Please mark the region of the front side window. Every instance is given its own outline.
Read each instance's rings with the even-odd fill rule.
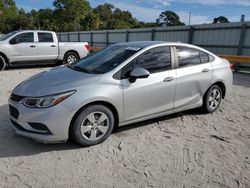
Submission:
[[[16,43],[29,43],[34,42],[34,34],[33,32],[29,32],[27,33],[23,33],[16,36],[11,40],[16,40]]]
[[[121,72],[121,78],[123,79],[128,78],[130,72],[135,68],[140,67],[145,69],[149,71],[151,74],[154,73],[165,71],[171,69],[171,57],[170,48],[165,46],[163,47],[157,47],[149,50],[138,57],[134,60],[128,65],[123,68]]]
[[[53,41],[53,37],[52,33],[46,33],[38,32],[38,41],[41,42],[55,42]]]
[[[112,70],[129,58],[140,50],[140,48],[134,47],[130,47],[122,45],[114,45],[108,47],[101,51],[97,53],[87,57],[69,66],[68,67],[72,69],[93,74],[102,74],[108,72]]]
[[[145,53],[139,57],[134,60],[135,68],[138,67],[144,68],[148,70],[150,73],[154,73],[164,71],[171,68],[171,55],[169,47],[159,47],[148,50],[146,53]]]

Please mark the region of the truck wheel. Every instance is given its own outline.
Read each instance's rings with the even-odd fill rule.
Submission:
[[[64,64],[71,64],[77,61],[78,59],[79,61],[79,57],[77,53],[73,52],[67,52],[64,57]]]
[[[90,146],[98,144],[108,138],[112,131],[114,127],[114,116],[110,109],[102,105],[92,105],[87,107],[79,114],[70,130],[71,138],[77,143],[83,146]]]
[[[4,70],[6,66],[6,62],[4,58],[1,56],[0,57],[0,71]]]

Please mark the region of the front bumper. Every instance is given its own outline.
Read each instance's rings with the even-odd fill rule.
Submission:
[[[33,108],[29,108],[24,106],[21,101],[17,102],[9,99],[9,104],[12,109],[10,117],[12,124],[12,126],[15,130],[17,134],[27,137],[31,138],[39,142],[48,143],[54,143],[63,142],[67,141],[68,137],[68,132],[70,124],[71,118],[72,120],[74,114],[70,107],[65,104],[61,103],[53,107],[49,108],[39,109]],[[14,114],[13,112],[14,109]]]

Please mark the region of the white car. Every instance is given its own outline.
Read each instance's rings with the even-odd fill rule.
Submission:
[[[24,30],[20,31],[15,31],[7,34],[0,37],[0,70],[2,70],[8,65],[12,64],[31,63],[52,62],[56,62],[63,61],[68,64],[75,62],[75,61],[84,57],[89,53],[89,46],[88,42],[58,42],[57,36],[55,32],[48,31],[32,30]]]
[[[79,145],[88,146],[100,143],[108,137],[116,126],[121,126],[200,107],[206,113],[212,113],[218,108],[221,102],[229,92],[232,86],[232,73],[229,62],[204,49],[188,44],[151,41],[141,41],[116,44],[110,46],[95,54],[70,65],[58,67],[38,74],[24,81],[13,90],[9,100],[10,119],[17,133],[45,143],[65,141],[69,138],[73,138]]]

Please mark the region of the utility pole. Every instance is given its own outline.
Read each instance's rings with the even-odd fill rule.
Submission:
[[[245,22],[245,15],[241,15],[241,22]]]
[[[191,24],[191,10],[189,13],[189,27]]]

